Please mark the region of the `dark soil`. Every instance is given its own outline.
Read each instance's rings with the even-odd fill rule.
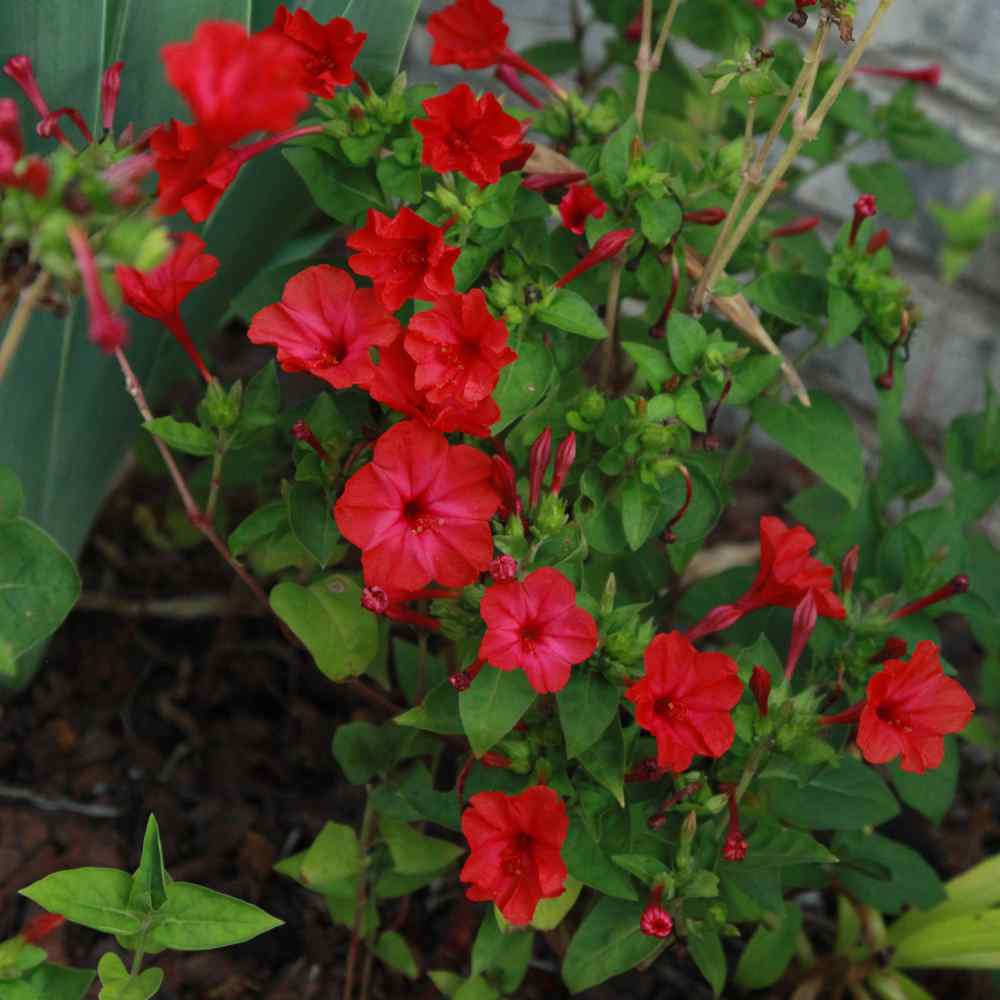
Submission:
[[[135,473],[109,499],[82,559],[85,599],[53,642],[36,682],[0,709],[0,940],[15,933],[35,910],[16,890],[56,870],[80,865],[134,868],[147,813],[157,814],[171,874],[254,902],[285,921],[285,926],[245,945],[217,952],[162,955],[165,1000],[340,997],[350,934],[331,923],[321,899],[272,871],[275,861],[307,846],[326,820],[358,823],[364,793],[343,781],[329,748],[336,725],[350,719],[382,720],[378,709],[324,679],[301,651],[288,644],[271,621],[257,614],[240,585],[206,545],[181,553],[160,549],[136,526],[131,511],[145,501],[161,513],[165,484]],[[916,846],[945,876],[960,871],[1000,846],[997,775],[987,761],[966,756],[961,798],[940,831],[912,812],[897,820],[890,833]],[[384,907],[383,920],[401,931],[424,961],[424,969],[446,968],[465,973],[481,907],[467,903],[453,881]],[[719,541],[753,540],[758,517],[802,487],[800,468],[759,460],[718,533]],[[711,996],[692,965],[676,949],[647,974],[631,976],[587,993],[589,999]],[[67,925],[46,943],[53,960],[90,968],[112,943],[108,937]],[[519,997],[551,999],[564,996],[554,941],[539,937],[535,958]],[[950,973],[924,979],[933,996],[994,997],[989,977]],[[414,985],[374,964],[370,997],[438,996],[426,977]],[[949,633],[950,659],[972,667],[976,653],[958,622]],[[789,981],[771,995],[790,995],[795,985]],[[210,607],[195,606],[204,594]]]

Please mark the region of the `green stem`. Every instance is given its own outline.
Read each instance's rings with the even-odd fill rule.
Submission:
[[[0,347],[0,381],[2,381],[6,372],[14,358],[26,332],[33,312],[48,290],[50,275],[46,272],[42,272],[29,287],[22,292]]]
[[[746,792],[753,777],[771,748],[771,739],[765,739],[756,746],[747,760],[739,782],[733,794],[734,799],[738,804]]]
[[[355,900],[355,909],[350,946],[347,959],[344,988],[342,996],[343,1000],[351,1000],[354,990],[354,979],[361,939],[361,929],[367,901],[368,854],[374,837],[376,815],[371,803],[369,791],[366,787],[366,802],[359,841],[360,845],[362,863]]]
[[[224,433],[218,432],[217,445],[213,457],[209,496],[206,504],[205,517],[209,524],[213,524],[221,486],[223,460],[226,452],[228,442]]]
[[[144,925],[139,935],[139,939],[134,952],[129,975],[130,980],[136,978],[140,973],[145,951],[148,926]]]
[[[607,297],[605,322],[607,337],[603,346],[598,384],[606,391],[610,391],[613,377],[614,361],[617,349],[617,324],[622,280],[625,266],[625,258],[620,258],[613,262]]]

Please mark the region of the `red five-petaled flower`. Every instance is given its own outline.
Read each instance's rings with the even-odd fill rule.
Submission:
[[[422,105],[428,117],[414,120],[413,126],[423,137],[422,162],[440,173],[457,170],[482,188],[497,182],[505,165],[526,158],[532,147],[521,142],[523,127],[516,119],[505,113],[495,97],[488,93],[477,99],[468,85],[463,82],[444,95],[425,100]]]
[[[357,289],[350,274],[329,265],[317,265],[305,269],[287,282],[280,302],[261,310],[253,318],[247,335],[253,343],[276,345],[278,361],[285,371],[307,371],[339,389],[354,385],[368,388],[375,370],[368,352],[372,346],[383,347],[392,343],[400,332],[400,324],[380,303],[372,289]]]
[[[586,660],[596,649],[598,634],[594,618],[576,603],[577,593],[571,582],[559,571],[549,566],[533,571],[522,581],[495,584],[487,589],[481,601],[480,612],[488,628],[479,648],[479,655],[497,668],[507,670],[523,669],[534,689],[541,693],[560,691],[567,684],[572,666]]]
[[[692,641],[714,632],[727,628],[752,611],[771,606],[797,608],[808,593],[812,593],[818,616],[836,619],[845,618],[845,610],[840,600],[832,591],[834,570],[809,555],[816,543],[815,538],[803,526],[787,527],[779,518],[766,516],[760,520],[760,567],[750,590],[734,604],[720,606],[714,609],[687,634]]]
[[[428,401],[434,405],[455,399],[464,405],[476,404],[489,397],[497,383],[501,369],[516,360],[517,356],[507,345],[508,331],[502,320],[493,319],[481,289],[475,289],[467,294],[452,294],[439,298],[432,309],[418,313],[411,319],[404,341],[404,348],[416,362],[415,387],[426,394]]]
[[[500,62],[506,46],[509,29],[505,22],[503,11],[488,0],[459,0],[449,6],[431,15],[426,26],[434,41],[430,59],[432,66],[457,65],[465,69],[480,69],[492,66]]]
[[[180,316],[180,304],[195,288],[212,278],[218,270],[219,262],[217,258],[204,252],[205,242],[193,232],[185,232],[179,238],[176,248],[162,264],[148,272],[120,265],[115,268],[115,275],[127,304],[141,314],[159,321],[168,328],[207,382],[211,377]]]
[[[560,202],[559,209],[563,224],[567,229],[575,234],[580,235],[584,233],[586,222],[589,217],[600,219],[606,214],[607,206],[605,202],[598,197],[591,185],[578,183],[571,186]]]
[[[499,792],[483,792],[472,796],[462,818],[462,830],[470,846],[470,854],[460,873],[460,879],[471,884],[467,892],[468,898],[475,901],[493,901],[508,922],[524,926],[531,921],[539,900],[561,896],[568,872],[561,853],[568,831],[568,817],[565,806],[556,792],[545,786],[533,786],[515,796]]]
[[[695,754],[719,758],[728,750],[734,740],[735,728],[730,713],[740,698],[743,690],[735,661],[722,653],[699,653],[683,634],[675,632],[655,636],[644,655],[645,676],[626,690],[626,698],[635,704],[637,723],[654,734],[657,745],[657,761],[660,769],[681,772],[688,769]]]
[[[860,716],[857,742],[866,760],[874,764],[883,764],[901,755],[902,770],[918,773],[938,767],[942,763],[944,752],[944,735],[963,730],[975,711],[974,703],[961,685],[944,674],[937,647],[930,641],[918,642],[910,661],[890,660],[868,683],[866,700]]]
[[[291,14],[283,3],[277,8],[270,32],[280,35],[295,43],[305,77],[305,85],[310,93],[326,98],[333,97],[338,86],[349,86],[355,79],[353,64],[367,37],[365,33],[355,31],[349,20],[338,16],[322,25],[307,10],[298,9]]]
[[[369,210],[365,226],[348,237],[347,246],[360,252],[349,258],[348,264],[355,273],[372,278],[376,292],[385,306],[392,311],[398,310],[407,300],[415,298],[430,301],[453,290],[455,284],[452,268],[462,248],[448,246],[444,241],[445,230],[425,220],[406,206],[391,218],[376,210]]]
[[[471,584],[487,568],[494,554],[489,520],[500,502],[492,483],[492,465],[488,456],[469,445],[450,446],[443,435],[411,420],[392,427],[376,442],[372,461],[351,477],[335,507],[335,518],[343,536],[361,548],[365,581],[392,590],[416,591],[433,580],[449,588]]]

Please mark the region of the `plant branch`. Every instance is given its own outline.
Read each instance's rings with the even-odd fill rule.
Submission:
[[[622,279],[625,266],[625,259],[621,257],[613,261],[606,306],[605,324],[608,336],[603,345],[599,377],[599,385],[606,389],[610,389],[614,366],[614,361],[617,349],[617,325]]]
[[[197,504],[168,446],[154,434],[153,440],[163,459],[189,520],[204,536],[251,591],[262,606],[272,613],[267,596],[245,567],[233,556],[228,547],[219,537],[213,528],[210,520]],[[124,376],[127,390],[132,397],[143,419],[148,422],[154,419],[142,387],[122,349],[117,348],[115,355]]]
[[[364,911],[367,905],[367,871],[368,855],[374,835],[375,813],[366,790],[366,801],[360,837],[360,847],[362,863],[355,900],[355,907],[350,944],[347,959],[343,995],[343,1000],[351,1000],[354,990],[355,971],[360,943]]]
[[[32,315],[35,309],[48,290],[51,275],[43,271],[28,288],[22,292],[0,348],[0,381],[2,381],[24,337]]]
[[[227,445],[225,434],[219,430],[217,438],[217,444],[214,452],[209,494],[205,511],[205,517],[209,524],[214,524],[215,514],[221,487],[222,467]]]
[[[863,34],[840,69],[838,74],[814,112],[807,117],[800,127],[796,126],[789,144],[763,184],[758,194],[729,237],[718,256],[713,273],[707,270],[702,294],[725,268],[805,145],[817,137],[827,115],[854,71],[864,52],[873,39],[879,25],[896,0],[880,0],[879,6],[874,13]],[[804,68],[803,89],[815,70],[808,62]],[[822,30],[816,34],[820,46],[826,37]],[[817,50],[817,66],[819,55],[819,46],[814,46]]]
[[[652,34],[653,4],[652,0],[643,0],[642,17],[642,31],[640,45],[635,64],[639,74],[635,110],[636,121],[641,131],[652,75],[659,69],[680,0],[673,0],[663,20],[655,48],[652,48]]]

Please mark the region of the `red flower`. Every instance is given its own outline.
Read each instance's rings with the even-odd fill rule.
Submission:
[[[494,554],[489,520],[500,502],[492,483],[492,465],[488,456],[469,445],[450,446],[444,436],[418,423],[407,421],[391,428],[376,442],[372,461],[351,477],[335,507],[335,516],[342,535],[361,548],[365,581],[395,590],[417,591],[432,580],[450,588],[471,584],[487,568]]]
[[[541,693],[560,691],[568,683],[571,666],[585,661],[596,650],[598,635],[596,623],[588,612],[576,605],[576,589],[562,573],[549,566],[531,572],[523,581],[494,584],[486,590],[480,605],[480,614],[488,627],[477,654],[501,670],[523,669],[534,689]]]
[[[500,62],[505,51],[509,29],[504,19],[503,11],[488,0],[457,0],[452,4],[430,16],[426,28],[434,40],[430,61],[433,66],[457,65],[465,69],[481,69],[495,65]]]
[[[185,232],[180,237],[175,249],[166,261],[151,271],[143,272],[135,268],[117,265],[115,275],[127,304],[141,314],[159,321],[167,327],[194,363],[206,381],[210,381],[211,377],[180,316],[180,304],[195,288],[214,277],[219,267],[218,258],[204,252],[205,242],[193,232]]]
[[[463,82],[444,95],[425,100],[422,105],[428,117],[414,120],[413,127],[424,136],[422,162],[440,173],[457,170],[482,188],[498,182],[503,164],[529,154],[531,146],[521,142],[523,132],[521,123],[505,113],[495,97],[488,93],[477,99],[468,85]]]
[[[596,219],[603,218],[607,210],[607,204],[596,195],[591,185],[584,183],[578,183],[571,186],[559,204],[559,209],[563,224],[567,229],[575,234],[580,235],[584,233],[587,219],[592,216]]]
[[[150,138],[150,147],[156,157],[155,168],[159,175],[158,195],[162,214],[171,214],[183,207],[194,222],[204,222],[210,215],[219,199],[238,173],[241,162],[233,149],[205,145],[204,137],[197,127],[172,119],[168,123],[159,127]],[[192,161],[202,164],[203,168],[193,173],[188,167]]]
[[[500,369],[516,360],[518,356],[507,346],[508,330],[502,320],[494,319],[489,311],[483,290],[475,289],[467,294],[452,294],[439,298],[432,309],[418,313],[411,319],[404,341],[405,350],[416,362],[415,387],[426,394],[427,401],[435,405],[453,400],[465,405],[476,404],[489,397],[498,381]]]
[[[452,268],[461,251],[461,247],[450,247],[444,241],[445,230],[425,220],[406,206],[391,218],[376,210],[369,210],[365,227],[352,234],[347,241],[348,246],[361,252],[349,258],[348,264],[355,273],[372,278],[377,294],[385,306],[392,311],[398,310],[406,301],[413,298],[431,301],[452,291],[455,285]]]
[[[398,341],[381,351],[370,391],[375,400],[444,433],[459,432],[478,437],[488,437],[492,426],[500,419],[500,410],[492,398],[488,397],[475,404],[465,404],[454,398],[449,398],[439,404],[433,404],[415,385],[417,366],[415,361],[404,349],[402,341]]]
[[[890,660],[868,683],[866,700],[860,716],[857,742],[866,760],[874,764],[883,764],[902,754],[901,766],[904,771],[919,773],[938,767],[942,763],[944,752],[944,735],[962,731],[976,710],[973,701],[957,681],[944,675],[937,647],[931,641],[921,641],[916,647],[910,661]]]
[[[508,922],[524,926],[532,920],[538,900],[558,897],[563,893],[568,872],[561,853],[568,831],[568,817],[564,803],[550,787],[532,786],[515,796],[499,792],[483,792],[472,796],[462,818],[462,829],[470,847],[470,854],[460,873],[460,879],[471,884],[467,892],[468,898],[475,901],[493,901]]]
[[[279,131],[291,127],[308,102],[299,46],[273,31],[250,35],[243,26],[234,22],[206,21],[198,26],[191,42],[174,43],[163,46],[161,54],[169,81],[182,95],[192,110],[197,126],[216,147],[228,146],[246,135],[260,131]]]
[[[0,187],[11,187],[24,188],[37,198],[43,197],[48,188],[49,174],[48,166],[41,160],[35,157],[29,157],[20,171],[16,169],[24,154],[23,140],[20,128],[18,107],[14,99],[4,98],[0,100]]]
[[[89,310],[89,340],[108,353],[113,353],[122,347],[128,339],[128,327],[123,318],[112,310],[104,290],[101,272],[86,233],[81,227],[74,223],[67,227],[67,236],[77,264]]]
[[[45,913],[35,917],[21,930],[20,936],[26,944],[36,944],[48,936],[65,923],[65,917],[54,913]]]
[[[339,16],[322,25],[306,10],[300,8],[291,14],[283,3],[277,9],[269,31],[294,42],[298,51],[301,66],[305,74],[305,86],[308,92],[324,98],[332,98],[338,86],[347,87],[355,80],[353,64],[367,37],[366,33],[354,31],[353,23]]]
[[[643,934],[653,937],[665,939],[673,933],[673,920],[670,914],[662,905],[663,886],[656,886],[652,889],[649,899],[640,919],[640,928]]]
[[[645,652],[645,677],[627,689],[626,698],[635,704],[637,723],[654,734],[657,745],[657,762],[660,769],[681,772],[688,769],[695,754],[719,758],[728,750],[734,740],[735,728],[730,712],[739,700],[743,690],[735,661],[722,653],[699,653],[682,633],[674,631],[656,636]]]
[[[625,250],[626,246],[635,234],[635,229],[628,228],[609,232],[599,237],[592,248],[579,263],[572,268],[555,283],[555,288],[562,288],[583,274],[604,262],[616,257]]]
[[[318,265],[307,268],[289,280],[285,286],[281,301],[258,312],[252,320],[248,336],[253,343],[276,345],[278,361],[285,371],[307,371],[336,388],[346,388],[353,385],[368,388],[375,372],[368,349],[388,346],[396,339],[401,329],[399,323],[378,301],[373,290],[356,288],[350,274],[329,265]]]
[[[927,66],[911,70],[902,70],[893,68],[877,67],[858,67],[856,72],[863,74],[893,79],[898,79],[925,84],[932,87],[939,87],[943,68],[938,64],[932,64]]]

